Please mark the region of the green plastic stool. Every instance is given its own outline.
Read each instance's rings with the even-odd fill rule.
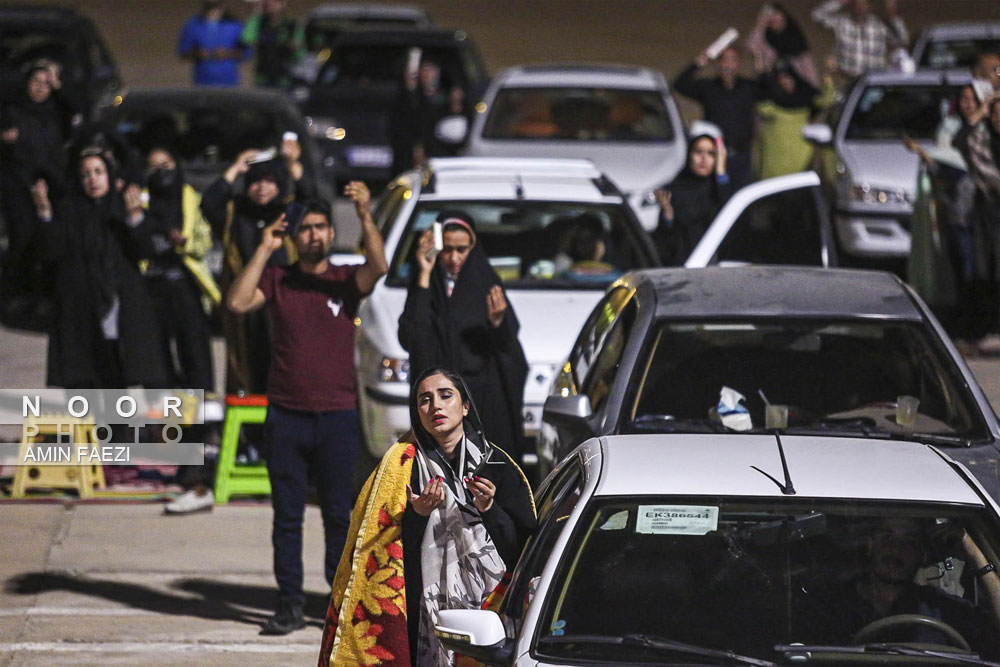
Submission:
[[[263,395],[227,395],[226,400],[226,414],[224,423],[221,447],[218,460],[214,488],[215,504],[226,504],[232,495],[271,495],[271,487],[266,466],[262,464],[246,465],[236,465],[236,458],[241,428],[244,424],[264,424],[267,412],[267,397]]]

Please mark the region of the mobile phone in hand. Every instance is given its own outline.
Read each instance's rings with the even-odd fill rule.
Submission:
[[[295,236],[307,212],[307,207],[302,203],[293,201],[287,205],[284,214],[287,225],[286,229],[286,233],[291,236]]]

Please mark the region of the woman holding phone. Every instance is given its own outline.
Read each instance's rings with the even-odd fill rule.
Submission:
[[[533,497],[525,476],[507,453],[486,441],[476,415],[476,407],[461,376],[443,368],[430,368],[413,381],[409,402],[412,436],[392,446],[367,481],[355,505],[347,545],[335,576],[322,644],[319,664],[370,664],[370,656],[395,664],[410,664],[420,667],[452,664],[452,657],[436,640],[432,625],[439,609],[480,609],[501,582],[504,572],[512,570],[536,523]]]
[[[655,191],[661,212],[658,226],[653,235],[662,262],[666,265],[682,266],[718,212],[732,194],[732,187],[726,169],[726,149],[722,139],[708,134],[701,134],[692,138],[689,144],[685,167],[670,184]]]
[[[491,439],[519,458],[524,451],[523,416],[523,390],[527,374],[527,362],[518,338],[519,322],[507,299],[500,280],[478,242],[473,219],[466,211],[444,210],[436,217],[441,230],[439,248],[435,249],[434,226],[430,227],[419,237],[414,258],[416,271],[399,323],[398,335],[401,345],[410,353],[410,375],[417,375],[427,368],[441,366],[454,369],[465,378],[472,396],[480,410],[484,429]]]

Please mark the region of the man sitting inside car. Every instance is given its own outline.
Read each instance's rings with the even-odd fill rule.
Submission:
[[[1000,657],[1000,579],[994,567],[969,535],[959,526],[947,523],[937,524],[911,518],[886,518],[881,521],[866,542],[866,563],[861,575],[827,590],[805,591],[809,609],[800,617],[802,633],[816,633],[806,643],[835,644],[864,644],[876,642],[910,642],[954,646],[960,643],[933,621],[940,621],[957,631],[969,644],[972,650],[988,658]],[[965,560],[965,572],[961,583],[970,589],[974,581],[985,599],[982,608],[963,598],[948,593],[936,586],[917,584],[914,577],[926,563],[943,559],[951,553]],[[879,620],[887,620],[897,616],[897,622],[887,623],[881,631],[867,627]],[[916,615],[928,620],[898,618],[902,615]]]

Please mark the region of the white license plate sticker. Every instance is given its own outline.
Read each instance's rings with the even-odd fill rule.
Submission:
[[[718,507],[708,506],[679,506],[639,505],[635,532],[646,534],[695,535],[703,535],[718,529]]]

